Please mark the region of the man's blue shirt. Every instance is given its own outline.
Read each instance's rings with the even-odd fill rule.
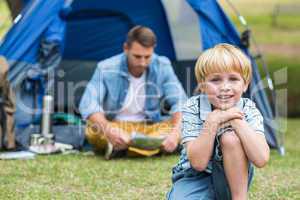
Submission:
[[[87,119],[92,113],[102,112],[109,120],[113,120],[122,107],[126,97],[129,86],[129,75],[127,63],[127,56],[123,53],[99,62],[91,80],[89,82],[82,97],[79,108],[81,114],[84,119]],[[178,79],[175,74],[168,58],[154,54],[153,53],[151,62],[146,71],[146,93],[145,112],[147,120],[153,122],[158,122],[162,120],[161,111],[165,102],[170,108],[170,113],[172,113],[180,111],[180,107],[186,99],[186,95]]]

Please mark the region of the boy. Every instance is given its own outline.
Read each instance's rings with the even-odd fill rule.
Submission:
[[[212,160],[215,158],[222,160],[223,167],[231,195],[233,200],[243,200],[247,199],[247,189],[252,177],[253,170],[252,163],[257,167],[264,167],[269,158],[269,149],[264,135],[263,120],[262,116],[251,99],[241,98],[243,92],[245,92],[251,80],[252,73],[250,60],[240,50],[229,44],[219,44],[203,53],[198,59],[195,69],[195,74],[201,90],[202,94],[190,98],[186,103],[183,109],[182,133],[181,131],[183,148],[179,162],[173,169],[173,186],[168,195],[168,199],[176,199],[180,200],[191,199],[216,199],[216,189],[212,177]]]

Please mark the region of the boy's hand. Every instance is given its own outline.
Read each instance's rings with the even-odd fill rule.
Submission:
[[[212,112],[208,114],[207,119],[208,122],[209,120],[209,123],[213,123],[215,125],[219,126],[219,125],[227,122],[234,119],[243,119],[244,114],[237,108],[235,107],[233,107],[229,109],[224,111],[222,110],[216,109]]]

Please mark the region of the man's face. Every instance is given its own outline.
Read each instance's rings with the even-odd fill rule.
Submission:
[[[129,71],[133,76],[138,77],[142,75],[147,68],[151,61],[151,59],[154,49],[154,47],[145,47],[138,43],[138,42],[133,42],[130,47],[125,42],[124,47],[124,51],[127,56],[128,68]]]
[[[221,73],[214,73],[210,74],[205,78],[205,82],[203,84],[203,88],[204,92],[208,95],[209,102],[216,108],[223,110],[225,110],[234,106],[240,99],[244,91],[245,92],[247,88],[247,86],[242,77],[239,73],[235,72],[225,72]]]

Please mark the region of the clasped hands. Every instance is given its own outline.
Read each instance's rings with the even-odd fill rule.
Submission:
[[[206,121],[206,126],[210,128],[212,127],[216,127],[218,128],[221,126],[226,127],[224,126],[230,125],[235,122],[239,120],[243,120],[244,118],[244,114],[240,109],[236,107],[233,107],[226,110],[215,109],[215,110],[208,114]]]

